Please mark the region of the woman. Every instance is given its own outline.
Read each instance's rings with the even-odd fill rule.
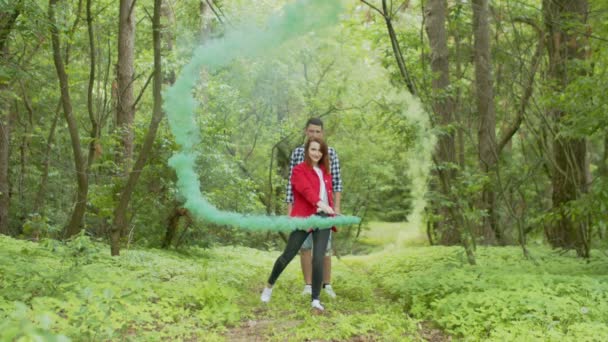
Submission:
[[[307,141],[305,148],[305,161],[294,167],[292,174],[291,181],[294,193],[294,204],[290,213],[290,217],[308,217],[316,214],[321,216],[334,215],[332,189],[332,182],[329,165],[328,145],[321,139],[313,137]],[[312,308],[323,311],[324,309],[319,300],[320,291],[323,278],[323,260],[330,232],[329,228],[323,229],[313,228],[306,230],[294,230],[290,235],[284,251],[275,263],[267,285],[262,292],[261,299],[264,303],[270,301],[273,286],[281,273],[294,257],[309,234],[312,234],[313,246]]]

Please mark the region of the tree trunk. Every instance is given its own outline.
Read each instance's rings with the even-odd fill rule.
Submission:
[[[87,160],[87,170],[89,170],[93,162],[98,155],[100,150],[99,140],[100,134],[100,124],[94,109],[94,100],[93,91],[95,83],[96,73],[96,55],[95,36],[93,26],[93,19],[91,9],[91,4],[92,0],[87,0],[86,5],[86,16],[89,44],[89,57],[90,61],[89,66],[89,78],[87,96],[87,109],[91,126],[89,148]]]
[[[458,126],[455,137],[456,153],[456,160],[461,171],[465,169],[465,123],[466,122],[463,114],[462,97],[462,91],[461,87],[457,87],[456,92],[453,98],[453,104],[454,120]],[[463,67],[463,59],[462,54],[463,46],[461,34],[456,29],[453,36],[454,42],[454,46],[455,54],[454,58],[455,62],[455,69],[456,77],[460,78],[464,76]]]
[[[436,76],[432,82],[433,94],[432,105],[436,120],[436,124],[442,127],[446,127],[454,123],[453,108],[453,100],[448,94],[450,85],[449,72],[449,58],[446,27],[447,13],[447,4],[445,0],[430,0],[425,10],[426,24],[425,28],[429,41],[431,52],[431,70]],[[434,173],[436,181],[439,182],[439,168],[443,169],[442,174],[448,184],[454,180],[456,168],[455,134],[453,130],[447,129],[439,135],[436,149],[434,152],[437,163]],[[449,214],[447,207],[434,203],[433,208],[434,213],[440,218],[435,224],[434,230],[439,235],[439,243],[450,245],[457,244],[461,241],[459,229]],[[434,186],[445,198],[451,198],[450,194],[443,191],[444,187]]]
[[[0,107],[0,234],[10,235],[10,229],[8,220],[9,216],[10,201],[9,192],[10,190],[8,173],[9,167],[10,145],[10,126],[9,113],[10,107],[5,102],[5,94],[3,94],[5,90],[5,85],[1,84],[0,87],[0,96],[2,96],[2,107]]]
[[[387,5],[386,0],[382,0],[383,9],[385,21],[391,42],[392,49],[403,80],[406,84],[409,91],[412,95],[417,95],[417,93],[412,79],[406,67],[402,52],[393,26],[391,17],[392,13],[390,13]]]
[[[8,223],[10,204],[9,162],[10,150],[10,110],[9,97],[6,93],[8,89],[8,84],[4,82],[4,78],[0,78],[0,234],[8,235],[10,232],[9,221]],[[24,0],[21,0],[14,4],[14,8],[11,10],[6,7],[0,10],[0,63],[5,64],[8,59],[9,53],[8,46],[9,36],[13,29],[15,23],[21,12],[21,6]]]
[[[605,179],[607,179],[604,177],[608,177],[608,133],[605,133],[604,139],[603,154],[601,159],[599,163],[599,175]]]
[[[210,38],[211,33],[212,29],[212,23],[211,19],[212,17],[209,13],[210,9],[206,1],[207,0],[200,0],[199,7],[200,28],[200,32],[201,40],[204,41]]]
[[[148,156],[152,148],[157,132],[160,123],[163,117],[161,89],[163,81],[163,77],[161,64],[160,11],[161,13],[162,0],[154,0],[153,30],[154,58],[153,95],[154,99],[153,114],[148,131],[144,139],[144,143],[133,169],[129,174],[127,182],[120,195],[119,201],[115,210],[111,234],[111,255],[115,256],[120,254],[120,238],[126,230],[127,222],[127,212],[132,194],[134,190],[141,172],[147,161]]]
[[[587,224],[583,218],[575,219],[567,213],[567,206],[586,192],[587,182],[586,158],[587,154],[586,139],[582,138],[563,136],[559,134],[565,112],[559,108],[549,108],[549,115],[554,119],[556,130],[553,142],[554,169],[552,170],[553,204],[553,210],[559,216],[551,228],[547,230],[548,240],[552,246],[567,249],[575,249],[578,255],[582,257],[589,257],[589,237]],[[588,4],[586,0],[543,0],[543,7],[544,19],[548,35],[547,45],[549,56],[549,77],[554,81],[556,93],[560,92],[568,86],[572,78],[576,77],[580,73],[573,62],[587,58],[588,41],[585,35],[588,11]]]
[[[181,207],[175,204],[174,208],[169,217],[167,225],[167,230],[165,236],[165,238],[161,244],[161,248],[166,249],[170,248],[179,228],[180,217],[185,217],[187,222],[186,223],[186,227],[191,224],[193,221],[187,209]]]
[[[385,21],[393,52],[397,65],[399,69],[402,81],[406,84],[409,92],[413,95],[417,95],[414,83],[410,76],[405,64],[402,52],[392,22],[392,14],[389,9],[386,0],[382,0],[382,10],[376,7],[365,0],[360,0],[366,4],[381,15]]]
[[[117,73],[117,123],[122,149],[118,155],[118,165],[122,165],[122,174],[126,176],[131,169],[133,157],[134,140],[133,123],[135,110],[134,105],[133,85],[134,79],[135,34],[135,17],[134,12],[135,0],[120,0],[118,48]]]
[[[165,54],[170,56],[173,52],[175,44],[175,35],[172,29],[175,24],[175,14],[171,5],[168,0],[163,0],[161,10],[161,16],[164,20],[160,20],[165,23],[162,25],[161,34],[160,38],[163,45],[163,49],[162,49]],[[164,84],[172,85],[176,79],[176,75],[175,70],[173,68],[164,70],[164,75],[163,80]]]
[[[479,144],[479,161],[481,170],[491,180],[485,184],[482,193],[481,209],[486,210],[487,216],[484,216],[480,234],[486,243],[503,242],[502,234],[498,224],[496,205],[496,196],[494,188],[494,177],[498,159],[496,146],[496,117],[495,113],[490,41],[489,8],[488,0],[472,0],[473,13],[474,53],[476,83],[476,101],[479,120],[478,140]]]
[[[53,142],[58,120],[59,120],[61,107],[61,102],[60,100],[54,114],[54,118],[50,129],[45,148],[43,165],[42,166],[42,173],[39,188],[36,195],[34,203],[34,207],[33,211],[37,213],[44,214],[44,206],[46,193],[46,189],[48,181],[48,177],[50,164],[50,158],[52,147]]]
[[[49,0],[49,12],[48,12],[51,29],[53,56],[61,92],[61,100],[65,117],[70,135],[75,164],[75,168],[78,188],[77,193],[77,200],[67,227],[64,234],[68,237],[78,234],[81,230],[86,207],[88,188],[88,180],[86,166],[82,153],[78,131],[77,122],[72,111],[72,105],[70,95],[68,78],[61,55],[61,48],[59,35],[55,15],[55,5],[58,0]]]
[[[27,119],[23,125],[24,127],[20,145],[20,167],[18,179],[17,192],[19,197],[18,200],[21,204],[26,202],[25,195],[27,191],[25,189],[25,180],[27,177],[27,165],[29,164],[28,157],[31,141],[31,131],[34,126],[33,122],[34,110],[30,100],[25,89],[26,87],[21,79],[20,82],[22,99],[27,112]]]

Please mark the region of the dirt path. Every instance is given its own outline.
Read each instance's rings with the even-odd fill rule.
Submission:
[[[403,223],[373,223],[371,230],[364,233],[361,238],[365,243],[374,245],[379,252],[360,256],[345,256],[333,262],[334,287],[338,295],[338,299],[332,300],[321,295],[321,299],[326,305],[326,312],[319,317],[314,317],[308,306],[308,300],[300,295],[301,278],[298,260],[292,261],[276,286],[271,303],[266,305],[259,302],[258,288],[252,288],[252,301],[243,305],[252,305],[251,316],[243,321],[237,326],[229,329],[224,336],[227,341],[347,341],[359,342],[392,340],[429,341],[436,342],[451,341],[450,337],[445,335],[430,322],[416,322],[399,308],[399,304],[388,298],[370,284],[370,274],[373,270],[366,267],[370,260],[378,260],[386,255],[386,251],[396,247],[413,244],[419,246],[424,244],[424,235]],[[393,328],[402,332],[398,333],[388,331]]]

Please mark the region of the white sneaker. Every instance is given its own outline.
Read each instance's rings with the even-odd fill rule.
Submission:
[[[319,300],[313,300],[311,303],[312,308],[320,311],[324,311],[324,307],[321,304]]]
[[[324,288],[326,294],[332,298],[336,298],[336,294],[333,289],[331,285],[330,284],[326,284]]]
[[[312,286],[310,285],[305,285],[303,290],[301,294],[304,295],[312,295]]]
[[[260,298],[262,302],[268,303],[270,301],[272,293],[272,288],[265,287],[263,290],[263,291]]]

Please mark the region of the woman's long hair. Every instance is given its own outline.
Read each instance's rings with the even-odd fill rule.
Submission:
[[[330,163],[328,149],[328,145],[320,138],[314,137],[308,139],[305,145],[305,158],[304,160],[306,164],[312,167],[313,163],[309,155],[309,149],[311,142],[315,142],[319,143],[321,152],[322,153],[322,157],[319,162],[319,165],[322,165],[324,168],[326,173],[330,174]]]

